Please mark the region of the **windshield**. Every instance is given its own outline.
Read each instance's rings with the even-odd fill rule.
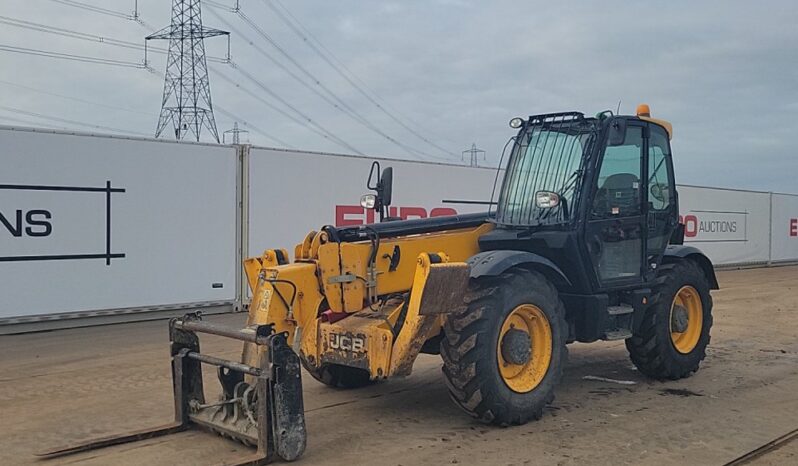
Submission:
[[[593,139],[594,125],[583,119],[567,119],[557,116],[554,121],[546,120],[541,123],[529,125],[516,141],[507,168],[499,199],[496,221],[501,224],[510,225],[531,225],[567,222],[583,170],[583,156]],[[552,208],[540,208],[536,206],[535,198],[537,193],[542,191],[553,192],[560,196],[560,206]]]

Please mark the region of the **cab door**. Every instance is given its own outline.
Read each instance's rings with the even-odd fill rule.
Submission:
[[[669,137],[665,129],[655,124],[648,124],[646,183],[645,190],[645,203],[647,219],[646,251],[647,269],[653,272],[661,261],[662,255],[678,223],[678,205],[674,179]]]
[[[616,126],[609,131],[623,131],[622,136],[609,137],[596,171],[592,200],[588,210],[586,226],[586,245],[597,280],[600,288],[639,284],[642,280],[645,247],[644,234],[645,217],[643,208],[644,188],[644,164],[646,123],[626,119],[621,127]],[[611,144],[608,140],[614,140],[615,144]]]

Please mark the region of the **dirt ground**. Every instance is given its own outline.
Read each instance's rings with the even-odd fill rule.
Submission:
[[[708,355],[699,372],[689,379],[667,383],[648,381],[632,368],[622,342],[571,345],[569,362],[556,399],[541,420],[521,427],[499,428],[479,424],[458,410],[448,398],[436,356],[421,356],[411,377],[357,390],[335,390],[324,387],[308,376],[303,377],[309,443],[301,465],[530,464],[723,464],[798,427],[798,266],[719,272],[722,290],[715,292],[715,323]],[[36,461],[34,452],[80,440],[170,422],[173,414],[166,323],[160,321],[0,337],[0,464],[65,464],[98,465],[157,464],[193,465],[218,464],[249,452],[247,448],[209,433],[189,432],[45,462]],[[241,350],[236,341],[204,336],[202,352],[235,359]],[[798,464],[798,440],[757,460],[754,464]],[[225,315],[211,319],[239,326],[243,315]],[[632,385],[583,379],[589,375],[636,382]],[[215,384],[206,370],[207,385]]]

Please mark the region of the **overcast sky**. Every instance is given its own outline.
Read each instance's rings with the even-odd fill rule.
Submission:
[[[229,30],[222,20],[232,25],[232,60],[280,97],[351,147],[369,155],[460,162],[460,152],[474,143],[487,152],[487,164],[496,164],[504,142],[514,133],[506,124],[511,117],[573,109],[591,114],[621,105],[621,113],[632,113],[637,103],[650,103],[654,116],[672,121],[674,128],[673,150],[679,183],[798,193],[798,157],[795,140],[798,135],[798,5],[795,1],[545,2],[438,0],[411,1],[279,0],[284,7],[351,71],[350,78],[364,84],[390,116],[364,97],[290,29],[268,5],[269,0],[240,0],[242,11],[306,70],[299,70],[235,13],[204,6],[204,25]],[[155,132],[164,81],[159,76],[142,69],[83,63],[0,51],[0,124],[26,122],[93,131],[88,127],[25,115],[10,109],[147,134]],[[261,131],[297,149],[349,153],[353,151],[280,114],[262,101],[291,112],[233,67],[211,62],[211,85],[219,132],[232,128],[233,116],[251,126],[248,140],[257,145],[282,146]],[[1,0],[0,20],[24,20],[98,36],[141,43],[145,35],[170,23],[170,0],[138,0],[142,24],[48,0]],[[63,37],[0,24],[0,46],[13,46],[138,63],[144,59],[141,51]],[[75,0],[125,13],[132,12],[134,0]],[[208,39],[208,54],[220,58],[227,52],[225,38]],[[249,40],[307,82],[305,87],[249,44]],[[151,54],[150,65],[161,74],[165,69],[165,55]],[[364,122],[341,111],[344,106],[353,109]],[[242,87],[224,81],[224,74]],[[231,6],[235,0],[216,0]]]

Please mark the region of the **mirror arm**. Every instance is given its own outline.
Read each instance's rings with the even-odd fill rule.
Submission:
[[[366,187],[371,190],[378,190],[381,182],[381,176],[380,165],[378,161],[373,161],[370,171],[369,176]],[[375,167],[377,176],[376,184],[372,186],[372,181],[374,177],[375,171]]]

